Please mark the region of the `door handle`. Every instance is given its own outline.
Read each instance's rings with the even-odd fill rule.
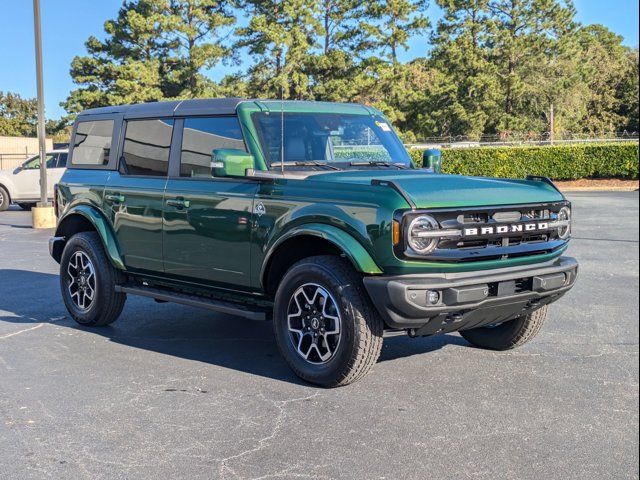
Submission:
[[[106,200],[111,201],[115,203],[124,203],[125,201],[125,196],[118,194],[106,194],[105,197]]]
[[[175,198],[177,199],[170,199],[166,200],[166,205],[174,207],[178,209],[189,208],[190,206],[190,202],[191,201],[180,198]]]

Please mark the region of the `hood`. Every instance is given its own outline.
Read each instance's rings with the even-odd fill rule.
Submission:
[[[479,177],[471,177],[456,175],[438,175],[419,170],[395,170],[391,171],[371,170],[356,170],[325,173],[313,176],[314,181],[334,182],[344,184],[370,184],[373,179],[392,181],[398,184],[419,208],[486,206],[562,201],[565,197],[552,186],[542,181],[515,180]]]

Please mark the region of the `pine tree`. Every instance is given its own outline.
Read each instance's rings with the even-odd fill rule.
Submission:
[[[545,114],[548,104],[548,85],[541,85],[540,79],[553,79],[559,73],[556,67],[557,60],[565,54],[563,48],[571,44],[562,40],[575,31],[576,26],[574,22],[575,10],[569,1],[563,4],[555,0],[490,0],[488,6],[490,14],[489,20],[490,38],[488,45],[491,62],[495,67],[501,89],[502,105],[496,114],[496,129],[503,131],[540,131],[545,129]]]
[[[149,101],[164,98],[163,78],[170,73],[166,61],[171,46],[164,38],[164,32],[167,26],[163,0],[131,0],[123,3],[116,19],[107,21],[104,26],[108,38],[103,42],[92,36],[85,42],[88,56],[77,56],[73,59],[70,72],[74,82],[81,87],[71,92],[67,100],[62,104],[68,112],[74,113],[88,108],[105,105]]]
[[[428,4],[428,0],[371,0],[366,7],[366,14],[373,21],[363,21],[360,27],[371,37],[372,45],[380,51],[383,57],[389,60],[393,66],[398,64],[398,54],[401,49],[406,49],[411,36],[424,32],[430,25],[425,15]]]
[[[317,16],[320,26],[321,40],[320,51],[309,56],[307,60],[307,70],[311,78],[313,97],[318,100],[335,101],[350,101],[358,94],[359,76],[362,70],[362,60],[369,52],[371,44],[360,26],[360,22],[365,14],[365,3],[361,0],[317,0]]]
[[[438,4],[444,11],[443,17],[438,23],[436,31],[432,36],[431,41],[434,47],[431,58],[432,65],[441,72],[454,84],[456,88],[447,88],[440,92],[439,96],[448,94],[448,99],[441,98],[440,103],[444,111],[438,111],[437,114],[448,119],[438,130],[441,135],[461,135],[479,138],[484,132],[493,128],[492,124],[499,95],[499,88],[496,78],[496,70],[490,61],[487,45],[489,39],[488,16],[488,0],[439,0]]]
[[[310,80],[305,68],[321,30],[317,17],[317,4],[302,0],[246,0],[243,6],[252,15],[248,26],[237,30],[238,40],[236,48],[246,47],[255,60],[255,64],[249,69],[249,89],[252,95],[262,97],[303,99],[311,97]]]
[[[235,18],[232,10],[233,2],[222,0],[170,0],[168,7],[164,37],[168,39],[174,56],[173,61],[175,68],[170,77],[172,81],[176,96],[191,98],[208,95],[214,95],[215,84],[202,73],[202,69],[211,68],[221,61],[229,57],[231,53],[230,47],[224,43],[223,39],[227,36],[225,31],[235,23]]]

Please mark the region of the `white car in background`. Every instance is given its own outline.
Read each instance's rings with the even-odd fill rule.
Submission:
[[[14,169],[0,170],[0,211],[6,210],[11,203],[17,203],[22,209],[29,210],[40,200],[40,156],[36,155],[28,159],[20,166]],[[48,152],[46,157],[47,167],[47,190],[49,199],[53,198],[53,186],[59,182],[66,169],[68,149],[61,149]]]

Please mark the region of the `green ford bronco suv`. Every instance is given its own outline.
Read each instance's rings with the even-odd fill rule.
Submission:
[[[474,346],[500,350],[516,347],[531,339],[541,328],[549,305],[571,289],[577,277],[577,261],[562,255],[569,245],[571,212],[569,203],[547,178],[505,180],[440,174],[438,161],[420,169],[416,167],[381,111],[355,104],[209,99],[109,107],[88,110],[77,116],[72,135],[68,168],[56,190],[57,231],[50,241],[50,253],[59,264],[62,296],[71,316],[82,325],[103,326],[118,319],[128,294],[191,305],[256,320],[272,319],[278,347],[293,371],[305,380],[324,386],[342,386],[363,377],[377,361],[385,332],[405,332],[414,337],[457,331]]]

